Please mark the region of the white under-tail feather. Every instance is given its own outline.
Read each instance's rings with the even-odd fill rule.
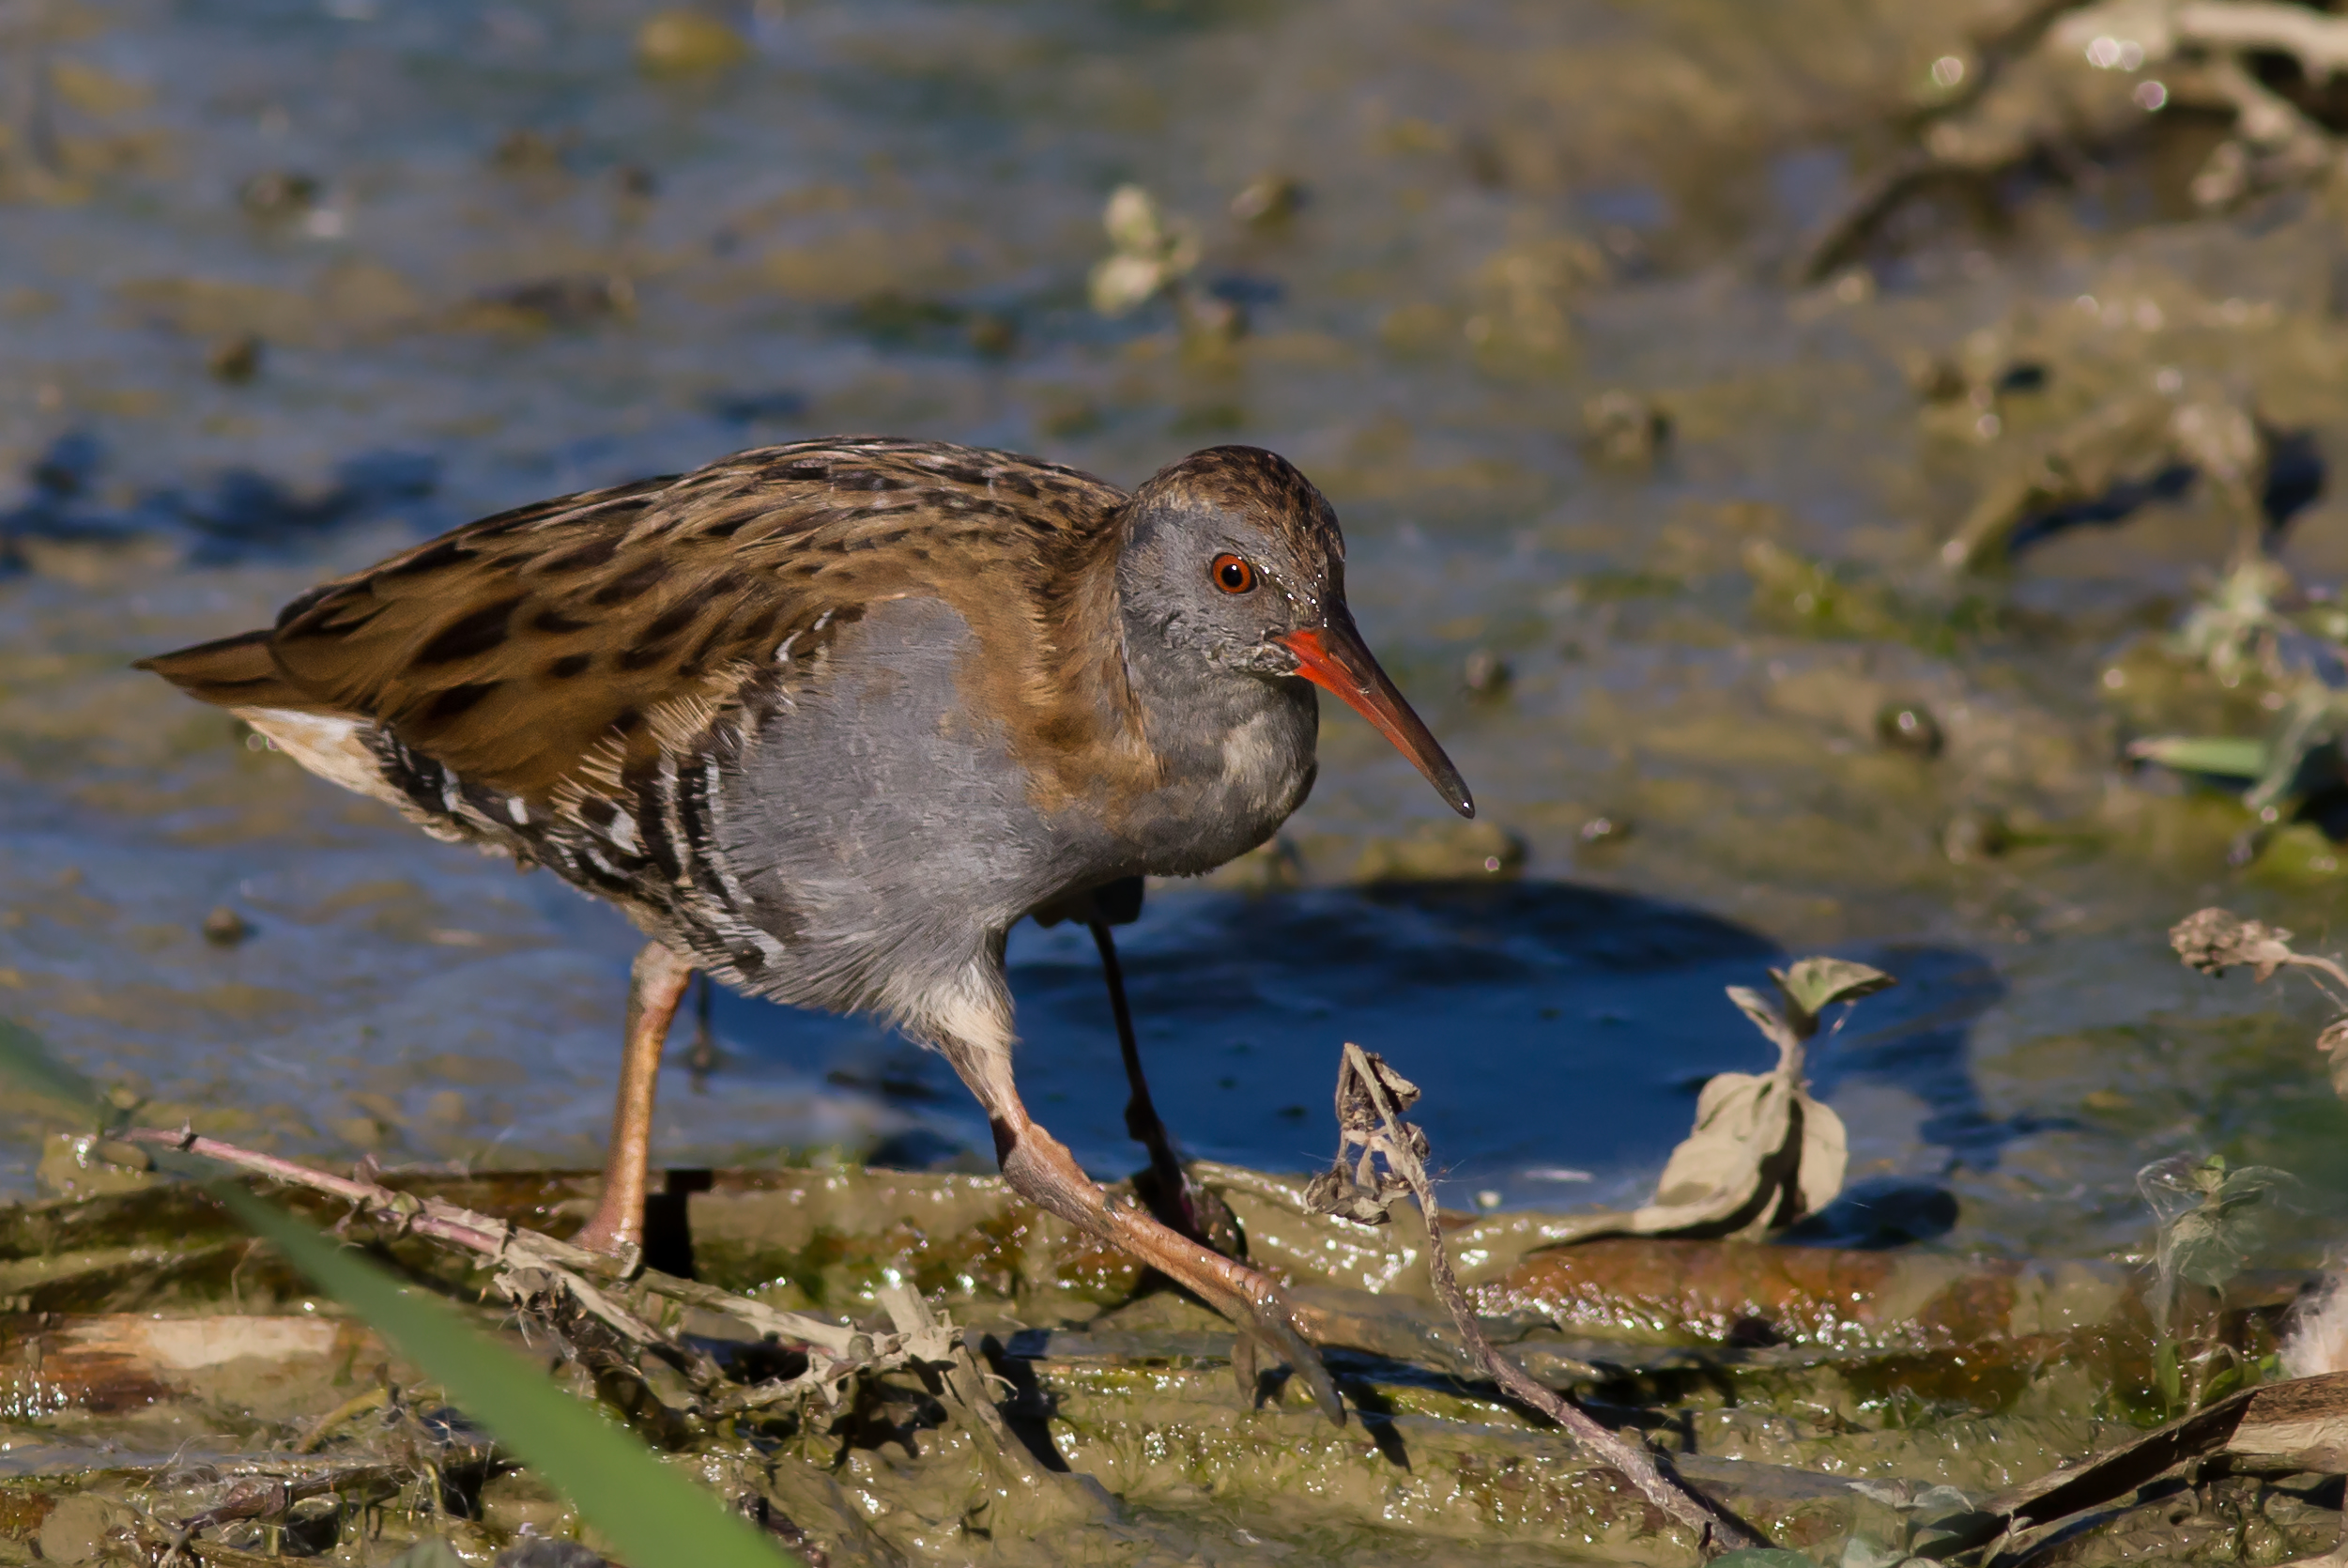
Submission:
[[[2294,1378],[2336,1372],[2348,1372],[2348,1264],[2336,1263],[2299,1302],[2279,1351],[2282,1370]]]
[[[347,716],[318,715],[285,709],[238,707],[231,712],[309,771],[345,789],[390,804],[406,811],[412,807],[404,794],[383,777],[380,763],[364,743],[361,721]]]

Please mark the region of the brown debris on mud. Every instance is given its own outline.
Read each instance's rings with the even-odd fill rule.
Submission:
[[[602,1284],[717,1373],[705,1386],[657,1355],[561,1359],[561,1314],[524,1314],[524,1333],[570,1380],[799,1548],[830,1562],[1064,1561],[1080,1537],[1106,1561],[1273,1561],[1299,1549],[1401,1563],[1471,1546],[1492,1560],[1694,1563],[1696,1544],[1604,1463],[1493,1386],[1426,1284],[1426,1226],[1407,1208],[1381,1226],[1317,1212],[1298,1182],[1202,1162],[1192,1176],[1230,1207],[1254,1261],[1287,1280],[1361,1424],[1333,1432],[1275,1370],[1234,1393],[1229,1327],[1028,1207],[991,1177],[861,1170],[670,1173],[678,1210],[703,1300],[689,1304],[655,1277]],[[2155,1338],[2133,1275],[2110,1264],[2004,1264],[1741,1242],[1624,1238],[1550,1248],[1540,1215],[1439,1216],[1481,1332],[1543,1387],[1558,1390],[1772,1539],[1823,1561],[1891,1560],[2018,1485],[2134,1439]],[[0,1560],[100,1561],[192,1542],[197,1560],[241,1564],[277,1553],[379,1563],[433,1538],[472,1561],[583,1528],[570,1510],[197,1191],[161,1185],[0,1209],[0,1264],[15,1311],[0,1321]],[[464,1212],[516,1238],[574,1226],[594,1195],[587,1176],[387,1176],[410,1216]],[[766,1403],[744,1393],[805,1376],[821,1346],[725,1315],[726,1292],[870,1350],[898,1334],[944,1339],[894,1366],[871,1360],[838,1384],[840,1398]],[[359,1219],[353,1239],[457,1301],[479,1298],[481,1273],[411,1226]],[[2299,1278],[2237,1281],[2224,1321],[2249,1350],[2268,1344]],[[2301,1552],[2330,1545],[2322,1484],[2281,1481],[2299,1510],[2275,1535]],[[283,1200],[320,1223],[345,1216],[347,1202],[295,1188]]]

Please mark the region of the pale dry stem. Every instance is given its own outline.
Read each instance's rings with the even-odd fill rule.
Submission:
[[[1471,1358],[1509,1395],[1549,1418],[1619,1472],[1656,1508],[1696,1532],[1708,1552],[1766,1545],[1725,1511],[1712,1506],[1662,1468],[1651,1450],[1612,1433],[1566,1398],[1538,1382],[1489,1341],[1453,1272],[1441,1234],[1440,1212],[1420,1151],[1426,1147],[1423,1134],[1404,1120],[1384,1084],[1383,1063],[1348,1041],[1344,1048],[1346,1071],[1363,1089],[1383,1126],[1363,1138],[1365,1168],[1372,1151],[1383,1157],[1389,1172],[1403,1180],[1423,1214],[1429,1239],[1429,1268],[1435,1290],[1452,1318]],[[1343,1136],[1361,1137],[1350,1129]]]
[[[674,1335],[649,1323],[617,1298],[621,1290],[726,1314],[760,1334],[806,1347],[808,1366],[799,1376],[755,1385],[718,1401],[705,1414],[721,1415],[792,1403],[817,1393],[835,1405],[848,1377],[951,1357],[950,1325],[923,1332],[873,1333],[790,1312],[647,1268],[622,1280],[627,1265],[607,1256],[435,1198],[419,1198],[370,1181],[339,1176],[181,1130],[139,1128],[114,1133],[111,1140],[180,1152],[349,1202],[357,1212],[425,1238],[473,1253],[497,1268],[496,1288],[520,1307],[567,1296],[583,1312],[637,1347],[676,1348]]]

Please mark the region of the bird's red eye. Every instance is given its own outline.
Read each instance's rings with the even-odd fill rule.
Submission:
[[[1226,553],[1216,556],[1210,565],[1210,575],[1217,587],[1226,593],[1240,594],[1248,592],[1255,587],[1257,579],[1255,569],[1249,561],[1235,554]]]

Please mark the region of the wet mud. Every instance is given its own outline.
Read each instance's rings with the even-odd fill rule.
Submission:
[[[1250,1256],[1290,1284],[1308,1335],[1327,1349],[1352,1421],[1335,1429],[1277,1371],[1245,1391],[1233,1384],[1230,1327],[1006,1194],[996,1178],[867,1171],[671,1172],[654,1250],[713,1284],[778,1306],[875,1323],[876,1290],[903,1280],[949,1313],[992,1376],[1020,1453],[1006,1460],[912,1371],[867,1381],[850,1404],[700,1422],[682,1390],[654,1382],[678,1410],[631,1418],[730,1498],[763,1508],[776,1532],[836,1561],[1263,1561],[1343,1550],[1377,1562],[1443,1561],[1468,1546],[1511,1561],[1695,1562],[1695,1543],[1573,1443],[1481,1381],[1424,1290],[1424,1227],[1377,1228],[1312,1212],[1292,1182],[1212,1165],[1198,1174],[1241,1222]],[[1941,1518],[2128,1437],[2159,1398],[2149,1383],[2154,1333],[2128,1271],[2091,1262],[2018,1264],[1732,1243],[1625,1240],[1543,1251],[1538,1215],[1445,1215],[1446,1239],[1468,1274],[1484,1330],[1539,1379],[1673,1455],[1679,1473],[1773,1539],[1829,1561],[1911,1545]],[[1,1553],[38,1540],[45,1560],[95,1560],[168,1522],[205,1515],[218,1547],[375,1563],[428,1536],[484,1558],[534,1533],[571,1537],[583,1527],[356,1324],[185,1187],[158,1185],[0,1211],[0,1388],[11,1430],[0,1456]],[[591,1206],[591,1177],[405,1178],[402,1188],[560,1233]],[[2338,1531],[2338,1485],[2282,1472],[2247,1483],[2252,1513],[2289,1543]],[[2229,1335],[2264,1344],[2301,1278],[2245,1280],[2225,1304]],[[752,1369],[788,1364],[791,1349],[689,1315],[688,1343]],[[380,1243],[408,1271],[467,1299],[467,1273],[413,1237]],[[1005,1490],[1004,1466],[1053,1478]],[[332,1205],[289,1197],[323,1223]]]

